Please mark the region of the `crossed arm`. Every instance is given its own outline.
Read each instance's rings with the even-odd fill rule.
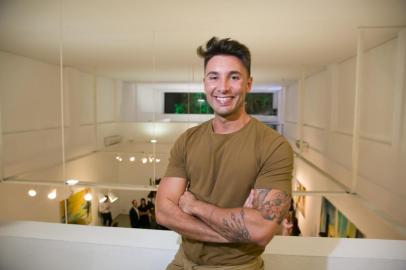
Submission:
[[[256,189],[252,190],[245,202],[244,206],[240,208],[221,208],[211,204],[196,199],[192,193],[185,191],[186,185],[186,180],[181,178],[164,178],[160,184],[157,196],[157,220],[159,224],[166,226],[179,233],[191,239],[210,242],[227,243],[243,242],[250,243],[255,243],[264,247],[269,242],[277,231],[290,206],[290,197],[280,190]]]

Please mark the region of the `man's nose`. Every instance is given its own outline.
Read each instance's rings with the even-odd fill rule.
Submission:
[[[228,91],[230,86],[229,81],[227,78],[223,78],[219,80],[219,89],[221,92],[225,92]]]

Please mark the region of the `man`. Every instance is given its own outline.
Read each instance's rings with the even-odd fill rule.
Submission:
[[[263,262],[260,255],[278,229],[290,205],[291,176],[293,165],[292,150],[287,142],[279,134],[248,115],[245,110],[245,96],[251,90],[252,80],[250,73],[250,53],[247,47],[234,40],[211,38],[206,45],[206,49],[198,47],[198,55],[204,58],[204,86],[207,99],[214,112],[214,118],[188,130],[180,136],[173,146],[168,167],[157,194],[156,211],[158,222],[182,235],[182,244],[175,258],[167,269],[213,269],[263,269]]]
[[[140,227],[145,229],[149,229],[150,227],[150,212],[148,206],[147,206],[145,198],[141,198],[140,203],[140,207],[139,205],[138,210],[140,217]]]
[[[129,212],[129,215],[132,229],[133,228],[138,228],[140,227],[140,223],[139,216],[137,200],[134,199],[132,202],[132,206]]]
[[[109,198],[106,194],[104,200],[104,201],[99,204],[99,212],[101,213],[103,221],[103,226],[111,226],[113,221],[112,218],[112,214],[111,214]]]

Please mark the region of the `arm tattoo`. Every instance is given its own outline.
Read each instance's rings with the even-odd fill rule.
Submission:
[[[290,197],[284,192],[279,190],[257,189],[256,192],[253,203],[253,207],[260,211],[262,215],[265,219],[273,221],[274,219],[280,225],[286,214],[289,210],[290,202]]]
[[[245,214],[243,209],[241,209],[240,214],[238,217],[235,213],[231,213],[231,218],[227,219],[228,218],[223,218],[222,223],[223,221],[222,235],[227,239],[234,242],[246,242],[250,240],[250,235],[245,223]]]

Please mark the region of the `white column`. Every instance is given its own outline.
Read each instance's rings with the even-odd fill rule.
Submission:
[[[360,121],[361,103],[363,83],[363,55],[364,51],[363,36],[363,30],[359,30],[358,35],[357,47],[356,68],[355,86],[354,109],[353,139],[352,148],[352,180],[350,189],[351,193],[356,193],[357,180],[358,176],[358,169],[359,161],[358,163],[359,155],[359,133]]]
[[[304,130],[304,107],[305,87],[305,73],[304,69],[302,73],[302,77],[299,81],[298,90],[298,99],[297,97],[298,103],[298,120],[297,124],[299,129],[299,154],[301,158],[303,154],[303,150]]]
[[[4,176],[4,172],[3,155],[3,138],[2,121],[2,108],[1,103],[2,99],[0,99],[0,184],[3,180]]]
[[[397,46],[396,57],[395,81],[394,98],[393,119],[392,142],[392,149],[396,152],[400,151],[401,143],[402,130],[403,116],[403,111],[405,106],[404,101],[404,97],[406,90],[406,28],[403,29],[398,32]]]

